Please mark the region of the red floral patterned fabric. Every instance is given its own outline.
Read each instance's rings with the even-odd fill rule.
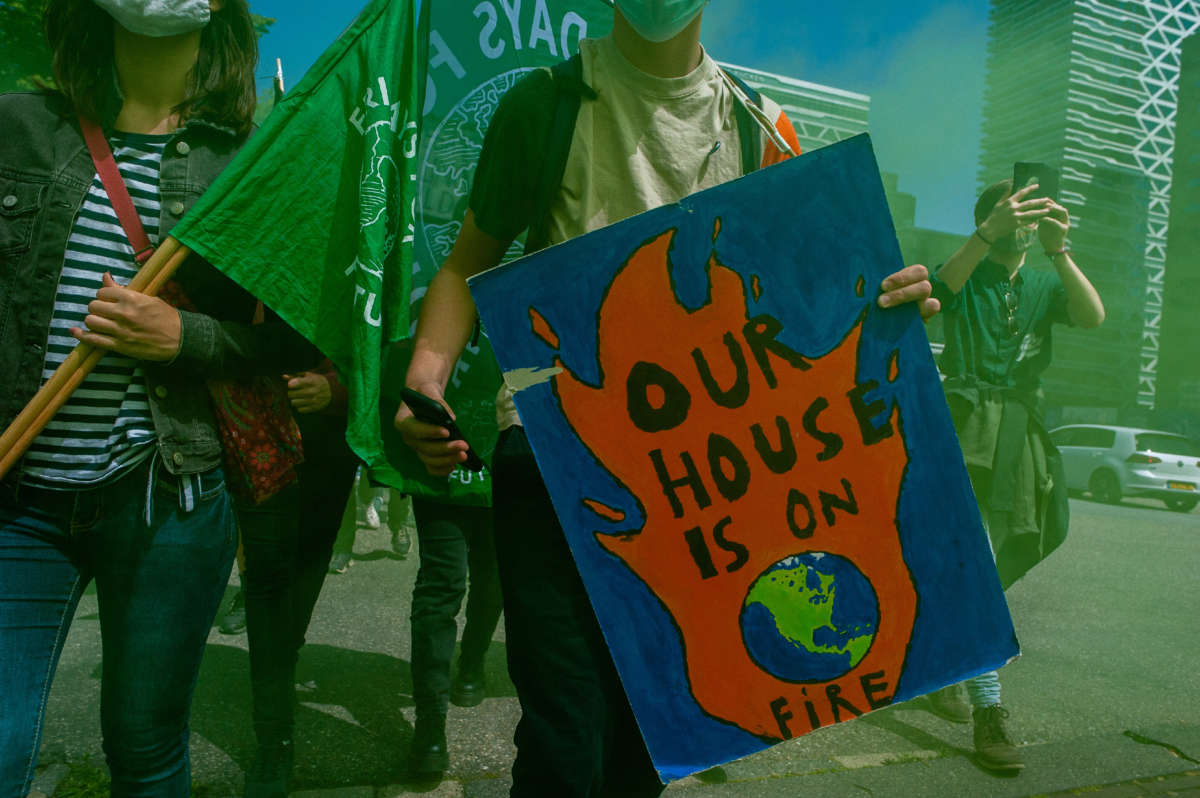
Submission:
[[[300,431],[292,414],[284,380],[276,375],[233,380],[211,380],[207,382],[222,442],[223,462],[227,485],[236,496],[257,504],[269,498],[298,477],[294,467],[304,460]],[[186,310],[195,309],[180,286],[170,280],[158,295],[174,307]]]

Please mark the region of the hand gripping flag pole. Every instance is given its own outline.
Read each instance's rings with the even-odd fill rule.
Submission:
[[[108,351],[82,341],[76,347],[0,436],[0,477],[2,479]],[[174,238],[168,237],[139,270],[127,287],[149,296],[155,296],[192,252]]]

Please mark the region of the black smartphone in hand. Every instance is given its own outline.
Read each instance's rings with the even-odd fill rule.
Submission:
[[[404,403],[418,420],[425,423],[446,428],[450,433],[449,440],[462,440],[468,444],[467,459],[460,465],[473,472],[483,471],[484,464],[467,441],[444,406],[435,400],[409,388],[401,388],[401,395]]]
[[[1013,189],[1014,193],[1034,183],[1038,184],[1038,189],[1025,199],[1049,198],[1057,203],[1059,199],[1059,171],[1054,167],[1044,163],[1034,162],[1018,162],[1014,164]]]

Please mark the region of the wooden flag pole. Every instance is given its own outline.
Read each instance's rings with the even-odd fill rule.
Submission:
[[[0,436],[0,478],[3,478],[100,360],[107,351],[81,341]],[[157,249],[154,254],[138,271],[126,287],[149,296],[155,296],[190,254],[191,250],[169,236]]]

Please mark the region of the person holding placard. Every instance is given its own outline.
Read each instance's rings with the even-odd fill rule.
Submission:
[[[527,252],[566,240],[736,178],[800,152],[793,128],[778,106],[724,73],[699,43],[704,1],[617,0],[611,37],[582,40],[579,55],[551,70],[534,70],[503,97],[484,140],[467,213],[453,249],[424,296],[407,386],[440,401],[453,366],[472,333],[476,312],[465,279],[499,263],[512,240],[527,230]],[[664,789],[650,760],[510,397],[503,389],[496,410],[502,433],[493,462],[496,547],[504,601],[509,669],[522,705],[512,796],[656,796]],[[396,416],[396,427],[432,473],[447,474],[467,457],[465,441],[451,441],[445,427],[419,422],[403,405]],[[924,267],[914,266],[886,278],[882,306],[917,301],[928,315],[936,310]]]

